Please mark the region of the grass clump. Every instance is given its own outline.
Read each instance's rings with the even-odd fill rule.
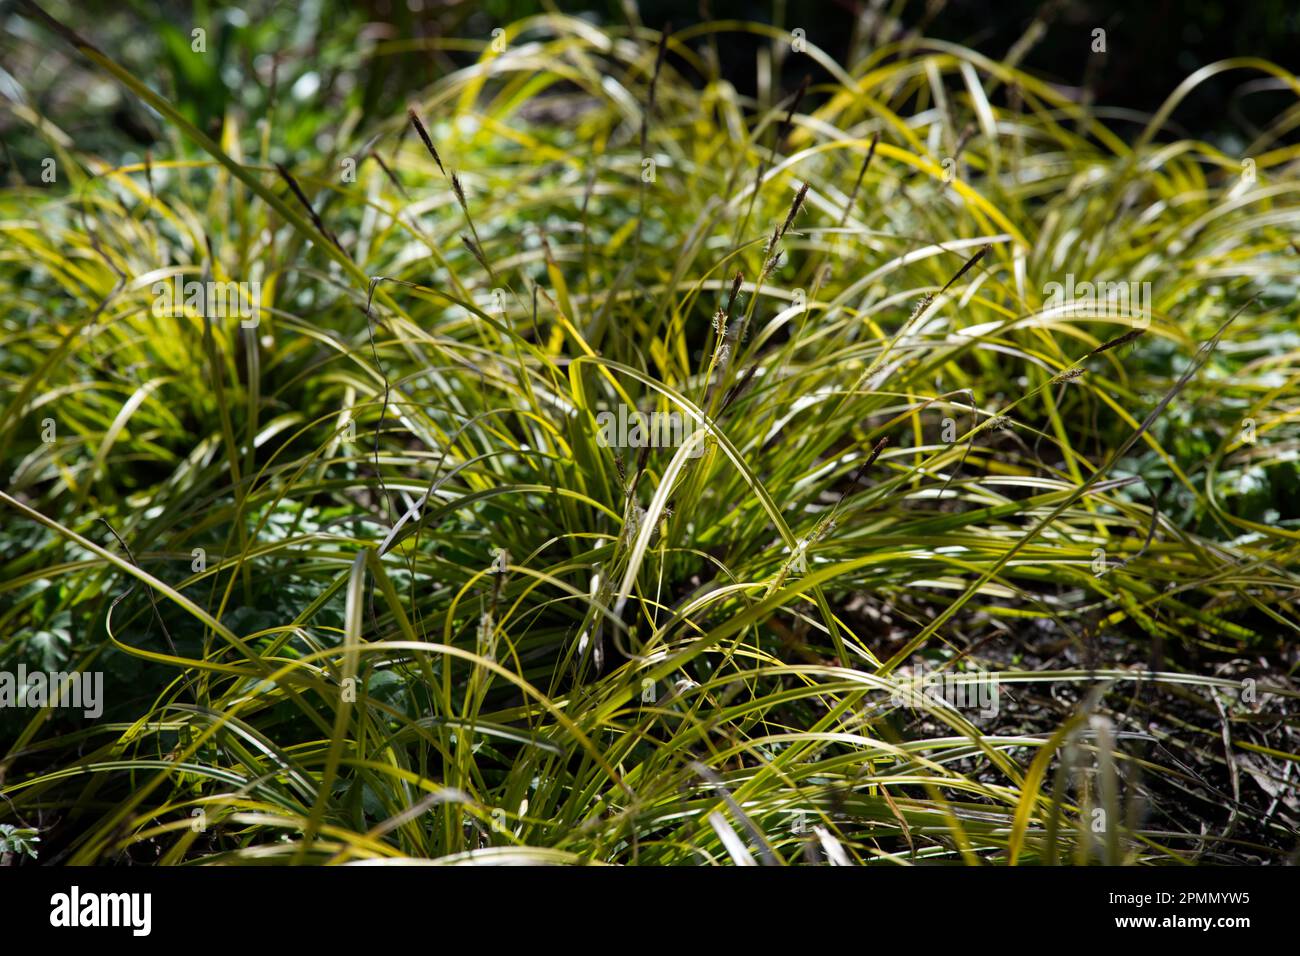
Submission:
[[[86,40],[63,36],[163,117],[171,153],[118,164],[77,148],[52,116],[24,115],[59,155],[59,187],[0,191],[1,467],[5,476],[0,663],[105,675],[105,711],[96,722],[54,709],[1,711],[0,821],[40,833],[42,862],[331,863],[413,859],[547,863],[1280,862],[1295,851],[1296,692],[1286,651],[1297,631],[1296,375],[1296,149],[1261,135],[1249,167],[1210,143],[1165,135],[1184,85],[1145,129],[1118,129],[1025,71],[944,42],[908,37],[845,66],[809,46],[807,87],[744,96],[719,73],[710,45],[728,32],[753,32],[788,57],[789,34],[757,23],[711,23],[668,35],[547,14],[510,25],[503,48],[430,39],[424,47],[477,53],[406,105],[333,116],[331,148],[296,162],[234,108],[211,133]],[[1296,78],[1264,62],[1238,64],[1297,91]],[[253,318],[212,299],[255,291]],[[601,440],[622,409],[623,447]]]

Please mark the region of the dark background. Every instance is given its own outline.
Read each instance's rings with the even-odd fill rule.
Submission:
[[[246,0],[236,3],[155,3],[132,0],[39,0],[43,6],[177,103],[198,124],[215,133],[232,106],[248,125],[266,113],[273,83],[278,84],[277,143],[288,159],[311,152],[320,121],[358,105],[369,115],[390,116],[445,71],[473,61],[474,53],[417,51],[374,57],[366,53],[376,38],[489,38],[494,28],[550,8],[582,16],[597,24],[626,24],[634,0],[440,2],[436,0]],[[877,39],[929,36],[965,45],[1000,61],[1038,18],[1046,30],[1019,65],[1073,97],[1134,114],[1105,114],[1118,134],[1131,137],[1183,79],[1202,66],[1231,57],[1261,56],[1293,72],[1300,70],[1300,4],[1297,0],[1121,2],[1117,0],[841,0],[753,2],[742,0],[642,0],[634,5],[645,26],[682,28],[709,18],[751,20],[805,29],[807,38],[842,63],[873,48]],[[186,148],[168,140],[160,122],[62,42],[20,15],[17,0],[0,0],[0,100],[21,98],[75,139],[78,148],[120,162]],[[1175,111],[1171,132],[1232,149],[1253,138],[1259,127],[1295,105],[1296,95],[1256,70],[1238,70],[1203,83]],[[31,173],[48,150],[0,101],[0,176],[40,186]],[[724,74],[742,93],[754,90],[757,48],[767,40],[735,31],[717,39]],[[806,57],[785,57],[782,85],[792,91],[810,70],[816,83],[818,68]],[[318,92],[291,102],[285,93],[308,72],[316,76]],[[208,29],[208,54],[199,58],[190,52],[190,30],[198,24]],[[1092,53],[1092,30],[1106,29],[1107,53]],[[875,29],[863,39],[863,14],[875,11]],[[1278,142],[1296,142],[1296,134],[1288,131]]]

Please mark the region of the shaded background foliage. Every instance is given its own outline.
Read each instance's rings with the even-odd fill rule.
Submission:
[[[368,0],[353,5],[324,2],[161,3],[91,0],[49,6],[71,24],[86,23],[132,67],[176,101],[191,120],[211,133],[231,106],[262,116],[272,97],[281,105],[274,115],[279,143],[287,150],[309,151],[320,124],[314,113],[359,104],[366,113],[383,112],[445,71],[472,62],[473,54],[410,49],[397,38],[488,38],[496,26],[555,8],[597,22],[621,23],[634,16],[651,28],[685,27],[706,19],[747,19],[799,29],[840,62],[849,62],[872,42],[861,30],[864,19],[886,38],[921,32],[1001,58],[1037,20],[1045,29],[1027,51],[1021,67],[1057,84],[1072,95],[1138,114],[1150,113],[1169,95],[1174,80],[1226,57],[1263,57],[1294,71],[1300,67],[1300,6],[1285,0],[1262,0],[1246,5],[1208,0],[1133,3],[1122,0],[911,0],[761,4],[735,0],[672,0],[538,3],[521,0],[458,2]],[[23,95],[12,75],[64,120],[81,103],[83,119],[65,126],[81,147],[127,160],[158,144],[162,132],[156,117],[63,50],[36,61],[31,58],[31,26],[17,17],[15,0],[0,3],[5,32],[0,44],[0,94]],[[1220,79],[1201,86],[1177,111],[1173,127],[1229,148],[1241,144],[1241,130],[1257,127],[1289,105],[1287,91],[1275,81]],[[723,70],[743,93],[753,93],[760,39],[734,32],[718,41]],[[39,156],[20,140],[5,143],[0,169],[10,180],[38,181]],[[191,28],[207,27],[209,56],[190,57]],[[809,67],[806,61],[783,64],[783,86],[794,89]],[[1092,53],[1092,29],[1106,29],[1107,54]],[[1119,123],[1119,133],[1134,131],[1135,123]],[[0,134],[11,122],[0,112]],[[107,107],[113,122],[101,121]]]

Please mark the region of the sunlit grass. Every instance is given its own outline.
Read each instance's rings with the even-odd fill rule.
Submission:
[[[413,107],[429,146],[405,112],[338,117],[344,145],[313,164],[276,170],[275,135],[231,113],[217,141],[104,53],[85,51],[169,121],[175,153],[120,167],[67,147],[63,188],[0,191],[0,384],[4,522],[0,659],[108,672],[109,708],[97,723],[46,710],[6,713],[0,820],[38,828],[61,862],[329,863],[401,860],[574,863],[1167,862],[1280,857],[1294,848],[1295,801],[1242,800],[1298,760],[1291,676],[1277,666],[1297,630],[1296,375],[1296,148],[1260,143],[1251,172],[1210,144],[1114,128],[1016,68],[939,41],[882,47],[849,68],[807,50],[834,80],[756,103],[738,94],[705,56],[712,33],[753,30],[789,56],[787,34],[755,24],[710,24],[668,37],[548,15],[510,26],[507,47],[437,81]],[[259,282],[260,322],[154,310],[156,282]],[[693,433],[677,448],[602,448],[598,414],[623,404],[681,416]],[[1049,303],[1049,283],[1149,282],[1151,314],[1080,315]],[[999,682],[996,716],[899,695],[918,666]],[[57,116],[32,116],[31,135],[61,142]],[[566,120],[537,118],[563,92]],[[1207,833],[1180,806],[1215,819]]]

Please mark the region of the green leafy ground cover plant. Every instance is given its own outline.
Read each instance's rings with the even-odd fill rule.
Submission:
[[[384,40],[373,57],[437,50],[474,53],[406,105],[359,103],[329,120],[328,149],[289,163],[275,128],[229,105],[214,132],[83,36],[32,10],[31,25],[154,110],[171,146],[137,162],[107,162],[32,107],[7,106],[57,162],[58,184],[0,190],[0,506],[0,664],[106,675],[102,718],[52,707],[1,709],[0,821],[39,837],[41,862],[242,863],[449,862],[783,864],[1282,862],[1295,852],[1297,500],[1296,147],[1285,145],[1294,107],[1239,153],[1166,132],[1181,100],[1222,75],[1266,76],[1299,95],[1297,78],[1266,61],[1223,62],[1187,79],[1154,118],[1110,118],[1005,61],[911,34],[844,64],[771,25],[718,21],[667,34],[549,14],[513,23],[494,41]],[[740,31],[768,40],[755,97],[719,75],[717,38]],[[1149,289],[1148,308],[1099,309],[1050,295],[1068,280]],[[621,407],[679,428],[670,441],[609,448],[601,424]],[[796,57],[820,80],[778,90],[771,67]],[[254,317],[211,305],[210,290],[256,292]],[[927,672],[981,707],[925,692]]]

